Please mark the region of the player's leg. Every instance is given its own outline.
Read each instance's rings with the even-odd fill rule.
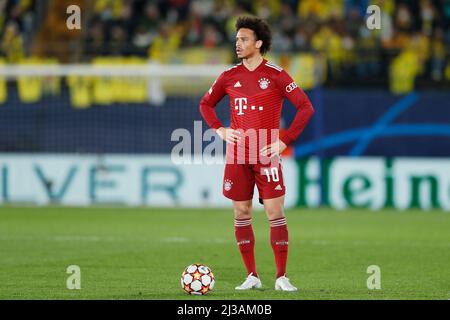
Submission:
[[[241,285],[234,288],[237,290],[246,290],[256,288],[260,288],[262,285],[257,273],[256,268],[254,254],[254,248],[255,240],[252,225],[252,199],[247,201],[233,201],[235,228],[235,237],[245,266],[247,271],[247,278]]]
[[[291,285],[286,277],[286,269],[288,253],[288,229],[286,219],[284,212],[285,188],[283,178],[281,164],[278,163],[269,167],[260,166],[257,171],[255,177],[261,199],[264,205],[266,215],[270,224],[270,241],[274,253],[277,271],[275,289],[289,291],[294,291],[298,289]]]
[[[295,291],[298,289],[292,285],[286,275],[286,269],[288,253],[288,229],[285,215],[284,214],[284,196],[271,199],[263,199],[266,214],[270,223],[270,239],[272,248],[274,253],[277,271],[275,287],[276,290],[291,291]]]
[[[230,163],[225,166],[223,193],[227,198],[233,200],[234,220],[234,225],[236,241],[244,263],[247,273],[247,278],[242,285],[235,288],[238,290],[243,290],[261,287],[261,283],[257,276],[254,254],[254,246],[255,240],[252,225],[252,203],[254,186],[255,182],[253,172],[249,166],[242,164],[234,164]]]
[[[288,231],[287,224],[283,209],[284,201],[284,196],[276,198],[263,200],[266,214],[270,224],[270,241],[274,253],[277,271],[276,277],[278,278],[286,275],[286,267],[288,251]]]
[[[234,223],[235,237],[247,272],[247,276],[251,274],[256,277],[258,276],[256,270],[254,254],[254,247],[255,241],[254,234],[252,226],[252,199],[247,201],[233,201],[234,217]]]

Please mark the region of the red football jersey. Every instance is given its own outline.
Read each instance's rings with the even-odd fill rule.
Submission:
[[[313,112],[312,106],[307,96],[296,84],[286,71],[264,59],[262,63],[253,71],[248,70],[242,63],[232,67],[221,74],[200,102],[200,110],[207,124],[212,128],[217,129],[223,126],[216,114],[214,108],[226,94],[230,99],[231,128],[242,131],[244,138],[234,147],[235,154],[240,155],[239,149],[245,149],[245,159],[254,161],[259,158],[259,150],[266,145],[275,141],[279,138],[278,133],[284,96],[298,109],[296,117],[289,128],[281,139],[287,146],[296,139],[304,129]],[[230,146],[227,146],[227,156],[231,153]]]

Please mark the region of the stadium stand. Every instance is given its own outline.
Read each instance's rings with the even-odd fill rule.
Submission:
[[[368,1],[342,0],[333,1],[291,0],[270,0],[248,1],[218,0],[214,1],[192,0],[147,1],[143,0],[53,1],[18,0],[14,1],[1,0],[0,5],[4,7],[0,22],[1,54],[10,62],[17,62],[31,54],[43,57],[55,57],[61,62],[91,61],[97,56],[140,56],[164,63],[183,63],[185,49],[200,49],[188,54],[188,59],[202,63],[212,63],[210,58],[196,54],[204,49],[222,52],[229,51],[233,44],[235,17],[241,14],[256,14],[270,21],[274,31],[273,54],[289,56],[298,52],[315,52],[325,56],[327,63],[327,84],[331,86],[368,85],[385,85],[389,78],[392,91],[400,93],[408,91],[415,79],[419,85],[431,87],[448,84],[450,73],[448,62],[450,39],[450,1],[440,0],[407,1],[399,0]],[[80,5],[83,11],[85,28],[80,32],[71,32],[64,27],[65,9],[69,3]],[[365,27],[366,8],[370,4],[378,4],[381,8],[383,29],[373,32]],[[214,62],[226,64],[234,62],[232,56],[223,54]],[[414,70],[406,70],[403,66],[413,64],[423,66]],[[405,76],[409,76],[407,83],[401,83]]]
[[[192,73],[159,78],[152,74],[135,76],[128,69],[132,66],[146,70],[151,64],[210,69],[213,64],[222,67],[236,62],[233,54],[235,17],[244,14],[255,14],[267,19],[273,28],[273,50],[267,58],[287,69],[294,79],[310,96],[318,111],[310,128],[305,132],[302,142],[311,141],[311,145],[295,147],[295,155],[302,156],[318,152],[322,156],[346,155],[353,150],[338,132],[345,130],[355,135],[344,135],[353,143],[360,129],[367,128],[392,107],[399,107],[394,102],[417,89],[421,90],[419,97],[407,97],[398,104],[412,106],[401,118],[404,123],[425,121],[423,127],[395,127],[388,130],[392,136],[379,138],[365,151],[365,155],[448,156],[448,133],[442,122],[448,121],[448,90],[450,82],[450,0],[401,1],[303,0],[269,0],[247,1],[219,0],[171,0],[165,1],[113,0],[0,0],[0,66],[36,66],[31,72],[50,66],[88,66],[87,74],[46,74],[38,77],[24,74],[6,78],[0,68],[0,151],[13,152],[164,153],[169,153],[173,145],[167,143],[174,128],[184,128],[193,132],[192,122],[201,119],[197,107],[200,97],[209,87],[219,72],[211,70],[202,76],[192,78]],[[382,8],[382,30],[368,30],[365,25],[367,5],[376,3]],[[82,30],[68,30],[65,22],[67,5],[78,4],[82,10]],[[92,74],[99,65],[124,70],[124,75]],[[292,119],[293,109],[285,108],[282,116],[286,127]],[[227,123],[227,110],[223,100],[219,114]],[[373,106],[356,120],[352,115],[368,106]],[[434,106],[435,113],[425,114],[426,106]],[[399,139],[395,150],[390,147],[392,139]],[[330,145],[313,144],[322,138]],[[423,135],[420,142],[412,134]],[[343,117],[352,119],[348,124]]]

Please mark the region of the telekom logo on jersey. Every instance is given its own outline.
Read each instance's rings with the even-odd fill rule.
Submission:
[[[244,115],[244,114],[243,110],[247,110],[248,109],[247,102],[247,98],[235,98],[234,101],[234,105],[235,110],[239,110],[238,111],[237,115]],[[263,111],[265,109],[261,106],[260,105],[258,108],[255,106],[250,106],[250,109],[253,110]]]

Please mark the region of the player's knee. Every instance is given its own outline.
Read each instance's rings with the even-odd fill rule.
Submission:
[[[273,220],[281,218],[285,217],[284,216],[284,212],[282,208],[268,208],[264,211],[266,211],[266,214],[269,220]]]
[[[234,214],[236,219],[247,219],[251,218],[251,209],[252,211],[251,205],[240,205],[234,207]]]

